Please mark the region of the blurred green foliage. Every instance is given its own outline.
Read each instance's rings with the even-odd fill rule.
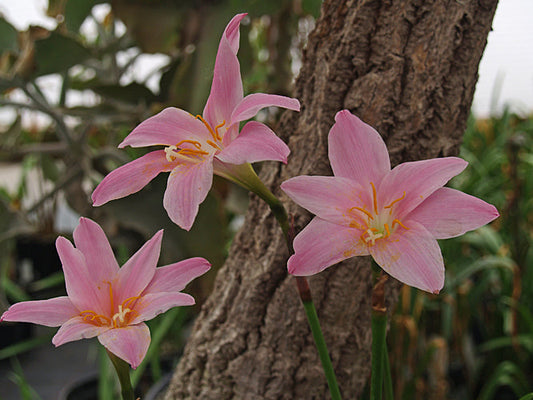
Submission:
[[[451,186],[495,205],[502,216],[491,224],[458,238],[440,241],[446,265],[446,281],[444,289],[437,297],[406,287],[402,290],[398,306],[393,315],[388,339],[396,399],[457,399],[504,400],[518,399],[533,390],[533,252],[531,245],[533,214],[533,176],[532,171],[533,139],[533,118],[524,118],[505,111],[502,116],[481,120],[470,118],[461,149],[460,156],[469,162],[468,168],[450,182]]]

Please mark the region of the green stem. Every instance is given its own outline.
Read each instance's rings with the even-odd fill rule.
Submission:
[[[308,321],[322,365],[328,385],[332,400],[341,400],[341,396],[333,367],[320,325],[316,309],[313,302],[309,285],[306,278],[301,276],[295,276],[298,292],[304,307]],[[290,233],[288,215],[283,205],[279,200],[263,183],[257,176],[251,165],[246,164],[240,167],[238,177],[227,174],[221,174],[219,169],[218,174],[223,176],[235,182],[258,195],[263,200],[267,203],[281,228],[290,254],[294,254],[293,243],[293,235]]]
[[[341,400],[341,396],[336,377],[326,344],[323,336],[318,317],[311,295],[310,289],[306,277],[295,276],[299,293],[306,313],[309,326],[310,326],[317,350],[321,361],[328,385],[332,400]]]
[[[385,343],[384,356],[384,364],[385,372],[384,370],[385,395],[385,399],[388,400],[394,400],[394,396],[392,380],[390,364],[388,352]]]
[[[114,366],[118,376],[121,388],[122,400],[135,400],[134,392],[131,384],[130,377],[130,369],[128,364],[123,360],[112,353],[106,349],[108,355],[111,361]]]

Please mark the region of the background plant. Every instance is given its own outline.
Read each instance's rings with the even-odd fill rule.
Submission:
[[[236,11],[249,11],[250,24],[242,27],[240,59],[246,90],[290,95],[290,84],[299,63],[301,47],[319,8],[320,1],[224,1],[136,2],[136,8],[126,7],[126,1],[115,1],[112,8],[101,1],[50,1],[48,13],[62,21],[54,32],[34,27],[19,33],[9,22],[0,17],[0,106],[16,111],[8,127],[3,128],[0,144],[0,161],[20,165],[22,173],[16,190],[3,190],[0,197],[1,304],[50,296],[64,285],[60,273],[32,269],[30,275],[16,258],[20,238],[56,239],[58,229],[54,220],[63,199],[75,213],[102,221],[122,259],[160,227],[166,228],[162,263],[200,254],[212,261],[215,269],[221,264],[248,197],[232,185],[219,179],[201,210],[195,226],[188,235],[170,223],[161,205],[164,177],[157,179],[144,192],[93,210],[89,196],[97,182],[111,170],[140,155],[132,149],[119,150],[115,147],[137,123],[167,106],[176,106],[198,113],[207,98],[216,47],[223,27]],[[497,206],[503,216],[491,226],[460,238],[441,242],[447,265],[446,287],[438,297],[405,288],[393,317],[388,342],[396,394],[405,399],[420,398],[481,399],[514,399],[533,390],[533,346],[531,225],[532,189],[532,119],[506,113],[501,116],[482,121],[470,120],[461,154],[471,165],[451,185]],[[150,369],[157,378],[164,364],[174,365],[186,336],[182,327],[195,316],[169,313],[154,320],[150,331],[162,346],[152,346],[140,370]],[[8,358],[50,341],[49,336],[35,338],[0,350],[0,359]],[[145,56],[158,53],[162,64],[144,77],[134,76]],[[207,296],[215,272],[210,273],[195,289],[195,299]],[[52,75],[59,83],[57,92],[45,91]],[[13,363],[14,376],[24,377],[23,372]],[[109,386],[102,384],[102,396],[109,395]],[[278,117],[264,112],[260,117],[274,120]],[[30,393],[22,378],[16,380]]]

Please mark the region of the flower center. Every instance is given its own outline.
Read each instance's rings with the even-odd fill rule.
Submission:
[[[136,312],[130,308],[129,308],[140,296],[130,297],[123,301],[118,307],[118,312],[115,312],[112,286],[111,282],[106,282],[109,286],[109,291],[111,307],[110,317],[102,314],[99,314],[92,310],[85,310],[79,313],[84,321],[100,327],[107,326],[113,328],[120,328],[128,325],[131,318]]]
[[[190,162],[201,162],[205,160],[206,156],[218,151],[222,150],[222,137],[218,130],[225,125],[225,121],[218,125],[213,129],[210,125],[200,114],[195,117],[200,120],[207,128],[213,140],[208,139],[202,144],[199,140],[186,139],[181,141],[175,145],[168,146],[164,149],[167,161],[172,162],[178,159]]]
[[[378,240],[383,240],[388,238],[400,227],[407,230],[408,228],[398,219],[393,217],[393,206],[405,198],[405,191],[401,197],[394,200],[389,204],[378,210],[377,192],[374,183],[370,182],[372,189],[372,205],[370,211],[365,207],[353,206],[348,211],[352,219],[350,226],[364,231],[359,238],[370,246],[374,246]]]

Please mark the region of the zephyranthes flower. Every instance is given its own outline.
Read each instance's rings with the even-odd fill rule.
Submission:
[[[55,346],[84,338],[97,337],[101,344],[114,354],[136,368],[144,358],[150,342],[150,332],[144,321],[149,320],[173,307],[195,304],[194,298],[187,294],[180,292],[191,280],[204,273],[210,268],[210,264],[203,258],[193,258],[159,268],[155,268],[159,257],[163,231],[158,232],[120,268],[114,256],[110,245],[103,231],[97,223],[82,217],[74,233],[75,248],[65,237],[59,237],[55,243],[64,270],[67,295],[46,300],[28,301],[14,304],[1,316],[0,321],[29,322],[52,327],[61,326],[52,341]]]
[[[300,107],[298,100],[282,96],[258,93],[243,97],[243,90],[237,53],[239,45],[239,24],[246,14],[239,14],[232,19],[226,28],[219,45],[210,94],[202,115],[194,116],[178,108],[168,108],[143,122],[129,134],[119,147],[131,146],[136,147],[163,145],[164,149],[154,151],[115,170],[105,177],[93,193],[92,198],[95,206],[137,192],[161,172],[170,172],[163,202],[170,219],[184,229],[189,230],[193,224],[199,205],[205,198],[211,186],[213,173],[247,186],[251,168],[250,163],[267,160],[286,162],[290,151],[286,144],[269,128],[260,122],[250,121],[239,131],[239,123],[252,117],[263,107],[276,106],[298,111]]]
[[[295,254],[288,261],[288,271],[295,275],[311,275],[352,256],[370,255],[386,272],[406,284],[427,291],[437,293],[444,285],[444,265],[442,255],[436,239],[444,239],[458,236],[488,223],[499,216],[495,207],[479,199],[456,190],[444,187],[447,181],[464,170],[468,162],[456,157],[450,157],[403,163],[391,170],[388,152],[386,146],[379,133],[345,109],[337,114],[328,138],[330,163],[335,176],[298,176],[284,182],[281,187],[294,201],[317,216],[294,239]]]

